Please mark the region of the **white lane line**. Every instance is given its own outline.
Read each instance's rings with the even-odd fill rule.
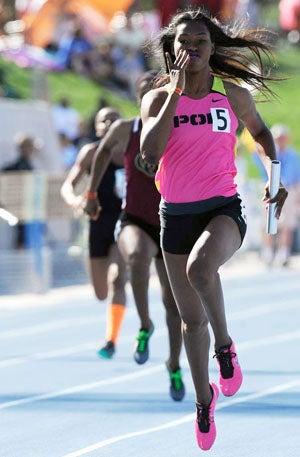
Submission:
[[[97,346],[98,342],[94,341],[95,342],[89,342],[73,346],[67,347],[62,348],[54,350],[34,353],[27,356],[14,357],[2,360],[0,360],[0,369],[3,368],[14,366],[35,361],[40,361],[58,357],[62,357],[86,351],[95,350]]]
[[[26,327],[22,327],[0,333],[0,340],[10,339],[27,336],[30,336],[38,334],[43,334],[48,331],[54,331],[67,328],[88,325],[97,323],[98,324],[106,321],[106,312],[103,313],[98,315],[98,314],[88,317],[78,316],[78,317],[56,320],[49,323],[42,324],[38,324]],[[136,315],[136,311],[134,307],[126,309],[126,315],[131,316]]]
[[[6,359],[0,360],[0,369],[3,368],[14,366],[35,361],[40,361],[53,358],[62,357],[75,354],[82,352],[89,351],[96,351],[99,345],[99,341],[92,341],[73,346],[61,348],[49,351],[41,352],[34,353],[27,356],[14,357]],[[166,335],[167,331],[165,327],[155,328],[155,333],[152,338],[157,338]],[[127,335],[122,337],[122,343],[133,341],[134,343],[134,337],[131,333]]]
[[[251,340],[243,342],[237,344],[238,350],[241,351],[251,349],[256,347],[269,346],[267,345],[277,344],[294,340],[300,339],[300,330],[297,330],[297,331],[279,334],[277,334],[270,336],[258,339]]]
[[[10,310],[12,309],[20,311],[28,309],[37,308],[43,310],[49,307],[56,306],[73,307],[81,304],[86,306],[86,302],[93,304],[95,303],[96,299],[93,294],[92,287],[89,283],[85,285],[75,286],[69,286],[50,289],[46,294],[28,294],[6,295],[0,297],[0,310]]]
[[[227,315],[227,321],[233,321],[260,316],[277,312],[293,309],[299,309],[299,297],[292,300],[287,300],[286,297],[283,301],[278,304],[274,303],[268,304],[262,304],[256,307],[245,308],[234,312],[229,312]]]
[[[165,364],[160,364],[152,367],[131,373],[103,380],[74,386],[64,389],[57,391],[44,394],[31,396],[8,402],[0,403],[0,410],[2,410],[31,403],[38,401],[45,400],[81,392],[87,391],[92,389],[127,381],[129,380],[136,379],[155,373],[165,370]]]
[[[105,447],[131,438],[149,434],[172,428],[191,421],[195,419],[195,413],[186,415],[180,419],[172,421],[153,427],[132,432],[117,436],[104,440],[98,442],[73,452],[64,455],[61,457],[80,457]],[[271,388],[256,392],[252,394],[246,395],[225,401],[216,406],[216,410],[224,409],[233,405],[234,404],[242,403],[257,399],[300,386],[300,379],[286,383],[277,385]]]
[[[10,330],[0,333],[0,340],[11,339],[21,337],[36,335],[50,331],[54,331],[62,329],[84,325],[95,324],[95,316],[87,317],[79,317],[59,320],[44,324],[39,324],[31,326],[18,328],[13,330]],[[245,319],[282,311],[283,310],[294,309],[299,307],[299,299],[292,300],[287,300],[279,305],[274,304],[270,305],[262,305],[234,312],[228,313],[227,320],[229,321]],[[104,315],[97,316],[97,323],[102,322],[106,320],[106,316]],[[131,315],[135,313],[135,308],[128,308],[127,314]]]
[[[0,360],[0,369],[32,362],[39,361],[76,354],[87,351],[95,351],[98,345],[98,341],[92,341],[73,346],[61,348],[54,350],[42,352],[34,353],[27,356],[16,357]],[[273,335],[268,337],[238,343],[237,346],[239,352],[257,347],[267,346],[271,344],[275,344],[300,339],[300,330],[297,331]],[[167,332],[165,328],[156,328],[153,338],[165,336]],[[122,337],[122,343],[127,342],[132,340],[132,335],[129,335]],[[209,355],[213,356],[213,352]]]
[[[63,319],[44,324],[39,324],[31,326],[19,328],[12,330],[5,331],[0,334],[0,340],[9,339],[19,337],[30,336],[56,330],[85,325],[95,323],[95,316],[87,317],[82,317],[74,318]],[[97,318],[97,322],[102,319],[102,320],[106,320],[104,316]]]
[[[152,372],[156,373],[165,370],[165,364],[159,364],[139,372],[131,373],[113,378],[108,378],[108,379],[70,387],[62,390],[51,392],[47,394],[36,395],[19,399],[4,403],[0,403],[0,410],[15,407],[34,402],[76,393],[87,391],[92,389],[122,382],[128,379],[136,379],[145,376]],[[300,331],[296,331],[263,338],[255,341],[251,340],[241,343],[238,346],[239,352],[250,350],[254,347],[258,346],[259,347],[269,345],[277,344],[297,339],[300,339]],[[165,329],[161,328],[155,333],[158,337],[160,333],[162,334],[166,333]],[[182,367],[187,367],[187,360],[185,357],[181,362]],[[213,353],[209,354],[212,358]],[[80,344],[77,349],[80,350]],[[73,352],[75,354],[75,346]],[[70,349],[69,354],[72,353]]]

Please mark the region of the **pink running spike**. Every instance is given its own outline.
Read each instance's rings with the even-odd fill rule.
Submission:
[[[231,396],[235,394],[239,389],[242,383],[243,377],[241,369],[236,352],[234,343],[232,341],[231,345],[224,346],[215,351],[214,357],[216,357],[219,365],[219,379],[220,389],[224,396]]]
[[[215,440],[216,436],[216,428],[214,420],[214,413],[216,404],[219,394],[218,387],[213,383],[209,383],[212,391],[212,398],[211,403],[207,406],[203,406],[197,402],[196,405],[197,417],[195,423],[195,430],[197,442],[199,447],[203,450],[209,450],[212,446]]]

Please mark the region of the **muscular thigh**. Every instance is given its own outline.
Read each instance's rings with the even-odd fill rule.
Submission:
[[[144,260],[149,262],[157,253],[157,247],[153,241],[147,233],[143,231],[140,227],[132,224],[124,226],[121,230],[118,237],[118,245],[121,252],[125,259],[125,260],[133,256],[141,256]]]
[[[206,315],[199,297],[191,285],[187,277],[186,271],[188,256],[186,255],[176,255],[165,252],[163,252],[165,262],[171,286],[178,309],[182,318],[186,322],[194,321],[195,323],[200,320]]]
[[[213,218],[208,224],[196,242],[190,254],[188,261],[188,266],[196,261],[202,269],[206,269],[208,271],[217,271],[219,267],[227,261],[239,248],[241,244],[241,237],[239,229],[235,221],[230,217],[226,215],[220,215]]]

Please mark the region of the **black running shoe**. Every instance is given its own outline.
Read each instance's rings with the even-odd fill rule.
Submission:
[[[111,359],[113,356],[115,352],[115,346],[113,342],[111,341],[107,341],[106,345],[98,350],[97,353],[100,357],[107,359]]]

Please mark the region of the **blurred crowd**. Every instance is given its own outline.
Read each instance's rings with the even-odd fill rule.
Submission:
[[[93,31],[84,17],[65,11],[62,5],[60,10],[55,13],[55,24],[51,23],[51,32],[48,37],[38,38],[38,30],[33,30],[33,26],[22,26],[22,20],[8,21],[3,28],[3,33],[0,40],[0,52],[7,58],[11,59],[24,66],[40,66],[50,70],[55,70],[59,71],[70,70],[115,90],[130,98],[134,99],[134,83],[141,74],[153,67],[152,56],[147,53],[147,42],[161,27],[167,23],[170,17],[180,7],[191,5],[203,5],[215,15],[224,20],[238,19],[248,17],[250,26],[262,25],[262,18],[261,9],[276,5],[277,13],[277,25],[272,24],[280,33],[288,38],[290,42],[297,43],[299,39],[300,21],[300,0],[281,0],[280,2],[256,0],[192,0],[188,2],[183,0],[155,0],[146,3],[149,8],[143,9],[144,1],[133,1],[127,13],[117,10],[104,31]],[[45,18],[37,16],[34,24],[43,26]],[[45,22],[44,28],[50,28],[49,24]]]

